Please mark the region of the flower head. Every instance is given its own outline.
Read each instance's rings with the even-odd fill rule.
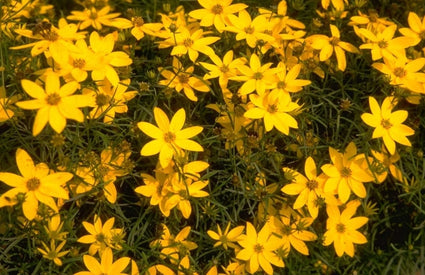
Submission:
[[[84,255],[83,258],[84,263],[89,271],[83,271],[75,273],[74,275],[125,275],[128,273],[121,273],[127,267],[130,262],[130,257],[123,257],[119,259],[114,262],[113,259],[113,254],[111,248],[106,248],[104,252],[101,257],[101,262],[97,261],[93,256],[88,255]]]

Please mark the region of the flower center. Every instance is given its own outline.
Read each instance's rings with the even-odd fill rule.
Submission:
[[[184,43],[184,46],[187,47],[191,47],[193,44],[193,40],[190,38],[186,38],[183,43]]]
[[[104,243],[106,239],[106,236],[102,233],[100,233],[96,235],[96,241],[101,242],[99,243]]]
[[[276,104],[270,104],[269,106],[268,104],[267,112],[272,113],[274,113],[278,111],[278,108]]]
[[[381,126],[386,129],[389,129],[393,126],[389,120],[390,119],[382,119],[381,122]]]
[[[171,132],[168,132],[164,134],[164,141],[167,143],[172,143],[176,138],[175,134]]]
[[[277,88],[279,89],[283,89],[282,90],[286,88],[287,85],[286,82],[282,81],[279,81],[277,84]]]
[[[29,179],[26,183],[26,186],[29,191],[33,191],[38,189],[41,183],[39,179],[34,177],[34,178]]]
[[[381,48],[387,48],[388,46],[388,42],[383,40],[382,40],[378,42],[378,46]]]
[[[45,39],[51,41],[56,41],[59,37],[59,36],[55,31],[51,29],[52,25],[51,23],[44,21],[38,24],[37,24],[33,32],[34,35],[39,34]]]
[[[92,20],[96,20],[98,17],[97,11],[94,9],[93,8],[90,12],[89,18]]]
[[[402,78],[406,76],[406,72],[403,68],[399,67],[397,67],[393,70],[395,71],[393,72],[396,77],[398,77]]]
[[[183,84],[188,83],[189,79],[189,76],[186,74],[179,74],[178,76],[179,82]]]
[[[57,93],[51,93],[53,94],[49,94],[46,99],[47,104],[53,106],[57,105],[61,100],[61,98],[59,94]]]
[[[222,65],[224,66],[220,67],[220,71],[223,73],[225,73],[229,72],[229,69],[227,65]]]
[[[350,168],[346,167],[345,168],[344,166],[340,172],[341,176],[346,178],[351,176],[352,172]]]
[[[343,233],[346,231],[346,228],[344,224],[340,223],[336,225],[336,228],[337,232],[342,234]]]
[[[334,46],[338,45],[338,44],[340,41],[341,40],[337,37],[331,37],[330,42],[331,45]]]
[[[257,243],[254,247],[254,251],[257,253],[259,253],[263,252],[264,248],[262,245]]]
[[[221,6],[223,5],[217,4],[213,6],[211,10],[212,13],[217,14],[221,14],[223,11],[223,7]]]
[[[86,63],[84,59],[78,58],[76,59],[74,59],[73,64],[74,67],[77,68],[82,69],[85,65]]]
[[[139,27],[143,25],[144,23],[144,21],[142,17],[138,16],[134,17],[132,19],[133,24],[135,27]]]
[[[98,94],[96,97],[96,105],[101,106],[107,105],[110,101],[111,100],[110,96],[103,94]]]
[[[257,80],[261,80],[263,78],[263,74],[260,72],[256,72],[255,74],[254,72],[253,78]]]
[[[248,26],[250,27],[247,27],[243,30],[248,34],[253,34],[255,30],[254,27]]]
[[[308,189],[313,190],[317,188],[318,186],[318,182],[315,180],[309,180],[309,182],[308,180],[306,184],[307,188],[310,188]]]

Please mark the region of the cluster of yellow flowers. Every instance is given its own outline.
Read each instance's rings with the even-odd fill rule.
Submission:
[[[300,127],[296,117],[308,109],[302,102],[304,89],[311,84],[310,77],[325,78],[325,66],[331,72],[344,72],[347,68],[346,52],[359,55],[362,50],[371,50],[372,67],[387,77],[389,84],[394,86],[394,93],[385,96],[381,105],[375,97],[369,96],[370,113],[364,112],[361,117],[365,124],[374,128],[371,138],[383,138],[381,151],[359,152],[355,142],[350,142],[342,152],[328,145],[330,162],[317,167],[314,155],[305,157],[304,173],[288,166],[280,167],[285,183],[267,183],[269,177],[260,168],[254,185],[241,184],[238,192],[253,192],[260,202],[244,225],[233,224],[229,219],[226,227],[196,234],[206,234],[225,250],[232,249],[231,261],[214,265],[206,274],[253,274],[260,270],[273,275],[273,267],[285,267],[285,257],[294,250],[304,255],[310,255],[306,242],[321,241],[324,246],[334,245],[337,256],[355,255],[354,244],[365,244],[367,240],[360,228],[369,222],[366,216],[354,216],[367,194],[366,182],[383,183],[389,174],[396,180],[405,184],[407,180],[395,163],[400,159],[396,145],[412,146],[408,138],[416,132],[404,123],[409,116],[406,110],[392,110],[404,99],[417,105],[425,92],[425,48],[419,49],[425,39],[425,19],[410,11],[408,18],[409,28],[400,28],[394,23],[378,17],[376,13],[352,15],[349,24],[363,43],[358,47],[343,41],[337,24],[330,24],[321,33],[307,34],[304,23],[287,16],[287,1],[281,0],[273,11],[262,8],[250,11],[246,4],[232,4],[231,0],[197,0],[201,8],[186,13],[181,5],[173,12],[160,13],[160,22],[146,23],[141,16],[135,15],[127,19],[113,12],[107,1],[83,1],[85,8],[57,21],[57,27],[46,18],[30,28],[25,23],[32,13],[46,14],[53,9],[53,5],[43,5],[40,1],[12,0],[10,5],[1,7],[4,22],[13,20],[18,23],[1,24],[0,32],[9,37],[19,36],[18,41],[36,41],[10,48],[15,51],[30,48],[31,58],[40,57],[41,62],[33,80],[24,77],[20,82],[24,94],[9,96],[5,88],[0,89],[0,124],[10,120],[21,110],[36,110],[32,125],[32,136],[40,136],[48,123],[59,138],[65,130],[78,131],[66,120],[73,120],[84,125],[94,120],[113,126],[117,114],[125,115],[129,110],[127,103],[139,95],[131,80],[132,58],[137,41],[151,38],[160,50],[168,51],[170,63],[158,68],[159,84],[166,94],[172,92],[186,104],[214,98],[206,107],[219,113],[216,122],[226,150],[234,150],[244,162],[249,158],[261,137],[274,134],[287,136]],[[133,190],[149,200],[151,206],[158,206],[162,217],[169,218],[174,208],[185,222],[193,216],[193,202],[199,200],[197,207],[210,203],[206,199],[213,189],[211,180],[204,174],[211,165],[198,156],[206,147],[198,136],[206,127],[187,125],[185,108],[167,110],[155,106],[152,111],[156,126],[148,121],[134,121],[134,129],[153,139],[143,145],[140,150],[141,158],[159,155],[156,167],[152,172],[134,171],[131,144],[123,143],[115,147],[107,145],[98,152],[87,150],[77,163],[58,163],[54,169],[43,162],[35,163],[30,155],[37,156],[37,149],[29,153],[20,147],[16,151],[16,164],[20,173],[0,172],[0,180],[11,188],[0,195],[0,207],[21,207],[26,222],[47,220],[44,229],[50,243],[41,242],[38,250],[42,256],[60,267],[63,259],[73,251],[61,251],[67,242],[61,214],[63,205],[70,201],[82,206],[87,198],[105,199],[109,204],[116,204],[120,196],[115,185],[116,179],[138,172],[144,183]],[[82,225],[89,234],[78,237],[77,243],[90,244],[82,259],[88,271],[74,273],[78,275],[103,274],[139,274],[138,259],[125,256],[113,261],[114,251],[121,251],[125,243],[126,227],[114,228],[115,218],[94,214],[93,225],[85,220]],[[190,252],[198,248],[196,242],[187,240],[193,228],[186,225],[174,236],[165,221],[161,226],[161,234],[149,245],[164,263],[143,267],[147,274],[197,274]],[[347,0],[322,0],[322,13],[331,18],[347,16]],[[320,237],[310,227],[318,219],[320,208],[326,208],[326,230]],[[240,47],[225,50],[218,44],[225,40],[247,46],[245,52],[239,51]],[[123,45],[119,38],[124,32],[130,33],[136,41],[133,45]],[[393,37],[398,29],[402,36]],[[171,120],[166,112],[173,113]]]

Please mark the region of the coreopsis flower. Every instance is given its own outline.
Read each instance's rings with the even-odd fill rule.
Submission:
[[[298,76],[302,68],[302,64],[297,64],[291,68],[287,72],[287,67],[284,62],[279,62],[278,67],[277,65],[278,71],[276,74],[277,78],[277,82],[275,90],[277,90],[281,93],[295,93],[301,91],[303,87],[311,84],[310,80],[297,79]]]
[[[141,150],[141,156],[151,156],[159,153],[159,162],[163,168],[167,167],[175,154],[182,149],[190,151],[203,151],[202,146],[198,143],[189,139],[200,133],[204,129],[199,126],[194,126],[183,129],[186,118],[186,111],[182,108],[177,111],[170,121],[165,113],[160,108],[156,107],[154,109],[154,116],[158,127],[152,124],[145,122],[140,122],[137,124],[140,130],[141,130],[147,135],[155,139],[145,144]]]
[[[359,28],[364,28],[370,30],[374,33],[378,33],[383,31],[387,26],[394,25],[395,23],[387,20],[384,18],[380,18],[379,15],[376,10],[370,9],[368,11],[368,15],[364,14],[360,11],[357,11],[359,15],[350,17],[350,21],[348,24],[349,26],[353,26],[355,33],[362,38],[362,37],[358,32]]]
[[[158,81],[160,82],[158,83],[168,88],[172,88],[179,92],[183,91],[188,99],[193,101],[197,101],[198,99],[194,92],[195,90],[201,92],[206,92],[210,91],[206,81],[199,78],[193,75],[194,65],[187,68],[184,68],[178,59],[174,57],[173,62],[173,71],[162,69],[164,68],[159,68],[162,76],[166,78],[166,79]]]
[[[260,267],[266,274],[273,274],[273,269],[272,264],[279,267],[284,267],[284,263],[281,257],[275,253],[279,248],[279,242],[273,242],[270,236],[272,233],[270,228],[266,223],[258,233],[253,225],[249,222],[246,223],[246,233],[241,236],[242,239],[237,242],[243,247],[236,255],[237,259],[247,262],[247,269],[249,273],[254,274]]]
[[[214,244],[214,248],[215,247],[222,245],[226,251],[228,247],[233,248],[235,248],[234,249],[238,247],[235,243],[240,240],[240,237],[244,229],[244,226],[238,226],[230,230],[230,223],[229,221],[223,233],[218,223],[217,226],[217,232],[210,230],[207,231],[207,233],[212,239],[218,241]]]
[[[37,250],[44,256],[42,257],[52,261],[58,266],[62,266],[62,261],[60,258],[66,255],[70,251],[61,251],[61,250],[66,243],[65,239],[64,241],[62,241],[57,247],[54,240],[50,240],[50,246],[48,247],[43,241],[42,244],[43,248],[37,248]]]
[[[106,248],[104,252],[101,256],[101,262],[97,261],[93,256],[88,255],[84,255],[83,258],[84,263],[88,270],[89,271],[82,271],[73,274],[75,275],[127,275],[127,273],[122,273],[126,268],[130,262],[131,259],[128,257],[122,257],[115,261],[113,261],[113,254],[111,248]]]
[[[327,179],[324,174],[318,175],[316,165],[312,157],[307,157],[305,164],[305,176],[292,169],[284,167],[283,170],[286,173],[291,173],[292,178],[292,182],[284,186],[281,190],[283,192],[290,195],[298,195],[298,196],[293,206],[294,209],[298,209],[306,205],[307,205],[311,217],[315,219],[318,215],[318,210],[319,206],[317,202],[319,198],[326,197],[323,191],[323,187],[326,180]]]
[[[408,112],[404,110],[400,110],[393,112],[392,111],[395,105],[394,98],[392,97],[386,97],[380,107],[375,98],[369,96],[369,103],[372,113],[364,113],[361,117],[364,122],[368,125],[375,128],[371,138],[377,138],[382,137],[385,145],[391,155],[394,155],[396,151],[396,142],[407,146],[411,146],[411,142],[406,137],[414,134],[414,130],[406,125],[402,124],[407,118]]]
[[[384,57],[384,63],[373,63],[372,66],[376,69],[385,74],[389,76],[390,84],[393,85],[408,89],[413,92],[418,93],[425,93],[424,85],[425,81],[425,73],[419,71],[425,66],[425,58],[419,58],[409,61],[405,58],[401,57],[397,58],[392,58],[388,59]]]
[[[64,240],[68,232],[62,232],[64,222],[61,222],[60,214],[55,214],[48,220],[48,224],[44,226],[45,231],[49,238],[49,239],[54,240]]]
[[[329,177],[326,181],[324,187],[324,193],[337,193],[340,200],[343,203],[347,202],[352,191],[355,195],[361,198],[366,197],[366,190],[363,183],[373,181],[374,179],[368,167],[364,167],[365,155],[363,154],[357,154],[357,149],[355,143],[351,141],[346,148],[344,153],[340,153],[335,149],[329,146],[329,152],[332,164],[326,164],[321,167],[322,171]]]
[[[101,30],[103,25],[107,26],[111,26],[119,28],[128,28],[132,26],[131,22],[129,20],[122,18],[118,18],[120,15],[120,13],[110,13],[111,9],[110,5],[105,5],[102,9],[98,10],[95,7],[87,8],[82,11],[71,11],[71,15],[67,16],[67,19],[74,21],[80,21],[79,25],[79,29],[83,30],[91,26],[97,30]]]
[[[381,183],[384,182],[390,172],[392,177],[393,177],[400,182],[405,183],[407,179],[404,177],[402,171],[394,164],[400,160],[400,155],[396,152],[392,156],[390,153],[389,155],[383,144],[381,152],[375,150],[371,150],[374,160],[371,165],[373,169],[371,169],[374,174],[377,183]]]
[[[158,245],[161,249],[161,257],[167,256],[173,264],[178,263],[180,259],[187,255],[189,255],[190,251],[195,249],[199,246],[194,242],[186,240],[191,232],[191,227],[189,226],[184,227],[177,235],[173,235],[165,224],[162,224],[162,230],[161,239],[156,240],[151,243],[151,247],[154,247]]]
[[[294,221],[290,218],[283,216],[270,216],[267,222],[271,229],[272,233],[270,237],[270,242],[274,242],[279,243],[279,247],[285,254],[285,256],[289,254],[292,247],[299,252],[304,255],[309,255],[309,251],[307,245],[304,243],[307,241],[313,241],[317,239],[317,235],[311,232],[306,229],[313,223],[313,218],[305,217],[306,218],[297,217]]]
[[[117,86],[113,86],[107,79],[105,79],[98,84],[95,91],[87,88],[83,90],[83,94],[94,97],[95,99],[93,107],[89,115],[89,119],[95,119],[103,116],[103,123],[112,123],[115,117],[115,113],[126,113],[128,109],[127,102],[134,98],[137,94],[137,91],[126,91],[130,84],[130,79],[122,80]]]
[[[408,23],[410,28],[400,28],[399,31],[402,34],[407,37],[410,37],[414,39],[412,46],[414,46],[418,44],[423,40],[425,40],[425,15],[421,20],[417,14],[413,12],[409,12],[408,19]]]
[[[94,215],[94,221],[93,225],[83,220],[82,224],[89,234],[90,235],[85,235],[79,238],[77,241],[78,242],[86,244],[91,244],[88,251],[90,255],[98,254],[103,255],[107,250],[112,248],[120,250],[122,248],[121,245],[122,239],[116,238],[125,234],[123,229],[119,228],[113,228],[115,220],[115,217],[109,218],[103,225],[101,219],[98,215]]]
[[[208,70],[209,72],[205,74],[203,78],[207,80],[218,77],[219,81],[219,84],[222,89],[227,88],[228,81],[230,77],[236,76],[238,72],[238,68],[245,63],[243,59],[239,58],[233,59],[234,55],[233,50],[229,50],[223,57],[223,59],[214,54],[209,56],[211,60],[212,60],[214,64],[203,62],[199,62],[202,66]]]
[[[36,25],[33,30],[25,29],[17,29],[14,31],[20,35],[33,39],[41,40],[40,41],[24,45],[12,47],[10,48],[15,50],[27,48],[32,47],[31,52],[31,56],[36,56],[48,50],[51,52],[64,52],[71,46],[73,41],[85,38],[85,33],[81,32],[78,32],[78,26],[74,24],[68,24],[64,18],[61,18],[58,23],[58,29],[54,26],[47,20],[41,22]]]
[[[260,59],[256,54],[252,54],[249,62],[249,66],[245,65],[238,66],[238,70],[240,71],[240,75],[228,78],[231,80],[240,81],[244,82],[240,88],[238,92],[241,95],[246,95],[251,93],[255,91],[260,95],[264,94],[266,89],[272,89],[276,87],[276,74],[278,70],[277,68],[270,68],[273,64],[270,62],[262,65]]]
[[[376,60],[380,59],[384,57],[388,59],[401,58],[405,58],[405,49],[413,45],[415,39],[408,37],[399,37],[393,38],[395,33],[397,29],[397,25],[391,25],[380,31],[373,33],[372,31],[363,28],[358,30],[359,34],[366,38],[367,42],[359,46],[360,49],[371,49],[372,60]]]
[[[311,47],[317,50],[320,50],[320,61],[326,61],[332,56],[335,51],[336,56],[339,70],[344,71],[346,67],[346,60],[345,51],[353,53],[359,53],[358,49],[353,45],[349,43],[340,40],[340,33],[337,27],[331,24],[330,27],[332,37],[328,37],[324,35],[319,34],[310,36],[307,39],[311,41]]]
[[[64,186],[73,176],[71,173],[65,172],[50,172],[49,167],[44,163],[39,163],[35,165],[32,159],[25,150],[18,148],[16,152],[16,162],[21,175],[18,175],[7,172],[0,172],[0,181],[14,188],[7,191],[0,196],[0,207],[17,205],[18,201],[17,197],[19,193],[23,193],[25,198],[22,204],[23,213],[28,220],[33,220],[36,216],[38,208],[40,202],[48,206],[56,212],[58,212],[58,207],[53,197],[57,198],[68,199],[68,193]]]
[[[191,197],[196,198],[205,197],[209,195],[207,191],[201,190],[209,184],[209,180],[194,180],[190,178],[186,177],[181,178],[181,176],[176,172],[173,177],[171,182],[170,191],[173,195],[166,199],[172,207],[176,206],[181,212],[184,218],[188,219],[190,216],[192,211],[192,207],[189,200]]]
[[[247,8],[247,5],[240,3],[231,5],[232,0],[228,1],[218,0],[209,1],[205,0],[198,0],[198,2],[204,9],[199,9],[189,12],[189,16],[200,20],[200,26],[208,27],[214,25],[217,30],[221,33],[228,24],[228,20],[227,18],[229,14],[233,14]]]
[[[351,201],[346,204],[345,208],[341,213],[337,206],[328,206],[327,209],[328,218],[326,226],[327,230],[324,235],[324,240],[323,244],[327,246],[333,243],[336,253],[340,258],[345,253],[351,257],[354,257],[354,244],[363,244],[367,242],[367,240],[365,236],[357,230],[369,221],[367,217],[356,217],[352,218],[360,204],[359,201]]]
[[[78,82],[72,81],[61,86],[59,76],[55,73],[52,72],[47,74],[45,82],[45,90],[35,82],[25,79],[20,82],[25,92],[35,99],[24,101],[20,101],[15,104],[22,109],[34,110],[38,110],[34,121],[33,130],[33,135],[36,136],[40,133],[48,122],[55,132],[60,133],[63,131],[66,126],[66,120],[71,119],[80,122],[84,122],[84,115],[79,108],[93,105],[92,104],[92,98],[82,95],[73,95],[79,87]]]
[[[132,59],[125,52],[121,51],[113,51],[114,47],[115,41],[114,35],[110,33],[104,37],[102,37],[95,31],[90,34],[90,46],[94,54],[94,62],[95,66],[92,71],[91,76],[94,81],[100,81],[107,78],[113,86],[117,86],[119,82],[119,77],[117,71],[112,67],[123,67],[128,66],[132,63]]]
[[[86,41],[83,39],[81,39],[76,41],[74,45],[68,47],[68,50],[56,51],[50,51],[52,57],[56,63],[54,69],[66,79],[74,80],[78,82],[81,82],[87,79],[88,75],[88,71],[92,71],[96,66],[96,61],[94,53],[87,45]]]
[[[237,16],[230,14],[227,16],[231,24],[225,28],[225,30],[236,33],[236,41],[245,40],[250,48],[255,48],[260,40],[264,42],[271,42],[275,39],[273,37],[265,33],[265,29],[266,30],[269,23],[264,16],[258,16],[252,19],[249,13],[245,10],[240,10]]]
[[[253,94],[249,96],[250,100],[254,106],[248,109],[244,114],[245,117],[252,119],[263,119],[265,129],[267,132],[272,130],[274,127],[278,130],[288,136],[290,128],[298,128],[298,122],[288,113],[295,111],[301,107],[296,103],[291,101],[289,95],[283,97],[279,90],[275,90],[270,92],[266,92],[261,95]]]
[[[170,54],[173,56],[181,56],[187,54],[192,62],[195,62],[198,57],[200,52],[208,56],[214,55],[215,53],[213,49],[209,46],[220,39],[220,37],[211,37],[213,36],[203,37],[204,33],[202,29],[199,29],[191,32],[188,28],[181,28],[180,32],[176,32],[174,36],[170,38],[165,41],[161,42],[159,48],[163,48],[168,45],[173,47],[173,48]]]
[[[144,19],[140,16],[133,16],[131,22],[132,20],[133,27],[130,32],[137,40],[143,39],[142,38],[146,35],[144,34],[153,35],[158,32],[163,28],[163,24],[161,23],[145,23]]]

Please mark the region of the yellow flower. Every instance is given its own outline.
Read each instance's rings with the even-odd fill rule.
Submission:
[[[328,218],[327,223],[327,230],[324,235],[324,245],[327,246],[334,243],[334,247],[337,254],[340,258],[345,253],[351,257],[354,257],[354,244],[363,244],[367,242],[366,236],[356,230],[368,222],[368,217],[358,217],[352,218],[360,204],[359,201],[351,201],[346,204],[346,208],[341,212],[337,206],[328,206],[327,209]]]
[[[99,82],[94,92],[92,89],[84,89],[82,93],[95,98],[93,107],[96,107],[89,113],[89,118],[94,119],[103,116],[103,123],[112,123],[115,117],[115,113],[126,113],[128,109],[126,103],[137,95],[137,91],[126,91],[130,84],[130,79],[122,80],[117,86],[113,86],[106,78],[100,84]]]
[[[199,4],[203,7],[203,9],[199,9],[189,12],[189,16],[200,20],[200,26],[208,27],[214,25],[217,30],[221,33],[228,24],[228,20],[227,18],[229,14],[233,14],[247,8],[247,5],[240,3],[231,5],[232,0],[225,0],[227,1],[219,0],[198,0]]]
[[[271,264],[280,267],[284,267],[284,263],[281,257],[274,252],[279,248],[279,242],[274,242],[269,238],[272,232],[267,224],[263,226],[263,227],[258,233],[254,227],[250,222],[247,222],[246,227],[246,235],[242,235],[242,240],[238,241],[238,242],[243,248],[237,253],[236,258],[243,261],[247,261],[247,269],[249,273],[253,274],[261,267],[262,270],[268,274],[273,274],[273,268]]]
[[[345,51],[353,53],[359,53],[358,49],[350,43],[341,41],[340,38],[340,33],[337,27],[331,24],[330,28],[332,36],[328,37],[324,35],[313,35],[307,38],[309,40],[312,42],[311,46],[315,49],[320,51],[320,61],[324,61],[330,58],[334,52],[336,56],[339,70],[344,71],[346,67],[346,62]]]
[[[116,71],[113,67],[123,67],[132,64],[132,59],[125,52],[121,51],[113,51],[115,42],[114,35],[110,33],[104,37],[99,36],[99,34],[95,31],[90,34],[90,46],[94,53],[94,62],[95,66],[92,71],[91,76],[94,81],[98,81],[102,80],[106,78],[110,81],[113,86],[117,86],[119,81],[119,77]]]
[[[266,223],[270,226],[272,233],[270,237],[270,242],[274,242],[279,244],[280,250],[284,252],[285,256],[289,254],[292,247],[299,252],[304,255],[309,255],[309,251],[305,241],[313,241],[317,239],[317,235],[312,232],[306,230],[312,224],[313,218],[306,217],[304,218],[299,217],[294,221],[292,223],[291,219],[284,216],[271,216]]]
[[[55,71],[58,70],[60,74],[64,76],[64,78],[74,80],[78,82],[81,82],[87,79],[88,71],[92,71],[96,66],[95,61],[96,63],[94,52],[88,48],[86,41],[81,39],[76,41],[74,45],[70,46],[65,52],[64,50],[58,51],[50,51],[52,56],[54,60],[57,64],[57,69],[55,66]]]
[[[83,95],[73,95],[80,85],[75,81],[66,83],[61,88],[59,76],[54,73],[47,73],[45,84],[45,90],[34,82],[26,79],[21,80],[21,84],[26,93],[35,99],[17,102],[16,105],[23,109],[35,110],[38,109],[34,122],[33,129],[33,135],[35,136],[40,133],[48,122],[53,129],[58,133],[61,133],[64,129],[66,125],[66,119],[72,119],[80,122],[84,122],[84,114],[78,108],[92,105],[91,98]]]
[[[123,18],[117,18],[121,13],[109,13],[111,8],[108,4],[101,9],[97,11],[95,7],[87,8],[82,11],[71,11],[71,15],[67,16],[67,19],[77,21],[81,21],[79,24],[79,29],[83,30],[91,26],[97,30],[102,30],[102,25],[109,26],[113,26],[119,28],[126,28],[131,27],[132,23],[128,20]]]
[[[170,122],[166,114],[160,108],[156,107],[154,109],[154,116],[158,127],[146,122],[139,122],[138,127],[147,135],[155,139],[145,144],[141,150],[141,156],[151,156],[159,153],[159,159],[160,163],[163,168],[167,167],[175,154],[182,149],[192,151],[203,151],[202,146],[198,143],[189,139],[195,136],[201,132],[203,128],[199,126],[193,126],[188,128],[182,129],[184,125],[186,117],[185,110],[182,108],[177,111]]]
[[[276,68],[270,68],[272,64],[271,62],[261,65],[261,62],[259,58],[256,54],[251,54],[249,66],[243,65],[239,66],[238,69],[240,71],[241,75],[236,76],[228,78],[231,80],[242,81],[244,82],[238,92],[242,95],[246,95],[251,93],[255,91],[260,95],[264,94],[266,89],[271,89],[276,87],[276,72],[279,70]]]
[[[62,251],[61,253],[61,250],[66,243],[65,239],[64,241],[62,241],[57,247],[54,240],[50,240],[50,247],[48,247],[43,241],[42,244],[44,248],[45,249],[39,248],[36,249],[44,256],[42,257],[51,260],[58,266],[62,266],[62,262],[60,258],[66,255],[70,251]]]
[[[94,255],[97,251],[101,256],[105,253],[108,248],[112,248],[120,250],[122,248],[120,243],[116,241],[116,236],[122,236],[125,234],[123,230],[118,228],[113,228],[115,220],[115,218],[113,217],[109,219],[102,225],[101,219],[98,215],[94,215],[94,222],[93,224],[83,221],[82,224],[89,234],[90,235],[85,235],[79,238],[77,242],[88,244],[91,244],[88,251],[90,255]],[[121,242],[123,240],[118,240]]]
[[[158,83],[169,88],[174,88],[178,92],[183,90],[187,98],[193,101],[197,101],[198,99],[194,92],[196,90],[202,92],[207,92],[211,89],[205,84],[209,82],[204,81],[193,75],[194,65],[184,69],[182,65],[177,58],[173,58],[173,71],[166,70],[162,68],[159,68],[162,76],[166,78],[166,79],[158,81],[160,82]]]
[[[344,153],[340,153],[335,149],[329,146],[329,151],[332,164],[326,164],[321,167],[322,171],[329,177],[325,182],[324,191],[326,193],[337,193],[340,200],[343,203],[347,202],[352,190],[355,195],[361,198],[366,197],[366,190],[363,183],[373,181],[374,179],[369,169],[364,167],[363,163],[365,160],[364,154],[357,154],[357,149],[355,143],[351,141],[346,148]]]
[[[60,53],[68,50],[68,47],[72,46],[72,41],[85,38],[85,33],[78,32],[78,26],[74,24],[68,24],[64,18],[61,18],[58,23],[58,29],[54,26],[47,20],[41,22],[37,24],[33,30],[23,29],[18,29],[14,31],[19,34],[28,38],[40,40],[40,41],[24,45],[13,47],[10,49],[22,49],[32,47],[31,52],[31,56],[36,56],[48,50],[52,52]]]
[[[417,14],[413,12],[409,12],[408,19],[408,23],[410,28],[400,28],[399,30],[404,36],[413,38],[415,40],[412,44],[412,46],[419,44],[421,41],[425,39],[425,15],[421,20]]]
[[[189,254],[191,250],[195,249],[199,246],[197,244],[191,241],[186,240],[189,235],[191,231],[191,227],[189,226],[184,227],[179,233],[175,236],[171,234],[168,228],[165,224],[162,224],[162,232],[161,239],[156,240],[151,243],[151,247],[158,245],[162,248],[161,251],[162,257],[167,256],[173,264],[176,264],[179,260]]]
[[[22,176],[6,172],[0,172],[0,181],[2,181],[13,188],[2,194],[0,198],[0,207],[16,205],[17,201],[17,195],[21,193],[25,194],[25,199],[22,204],[23,213],[27,219],[32,220],[34,219],[37,213],[39,201],[40,202],[47,205],[56,212],[58,212],[58,208],[52,197],[68,199],[68,192],[62,187],[74,176],[70,173],[64,172],[49,173],[49,167],[44,163],[40,163],[34,166],[34,162],[25,150],[19,148],[16,152],[16,162],[19,170]]]
[[[160,23],[145,23],[144,19],[140,16],[134,16],[136,17],[132,17],[133,28],[131,30],[131,34],[138,40],[142,39],[145,35],[145,33],[150,35],[154,35],[162,29],[163,25]]]
[[[378,13],[374,10],[369,8],[368,15],[364,14],[360,11],[358,11],[359,16],[352,16],[348,25],[353,26],[355,33],[364,40],[364,39],[360,33],[358,33],[359,27],[359,26],[368,30],[372,31],[372,33],[375,33],[382,32],[387,26],[394,25],[394,22],[389,21],[384,18],[380,18]]]
[[[180,32],[176,32],[174,36],[165,41],[162,42],[161,45],[167,45],[174,46],[170,54],[173,56],[180,56],[188,54],[189,58],[194,63],[198,57],[200,52],[208,56],[214,55],[215,53],[213,49],[208,45],[212,44],[220,39],[219,37],[214,37],[210,36],[208,37],[203,37],[204,32],[201,28],[192,32],[186,28],[181,28]]]
[[[102,254],[100,263],[93,257],[89,255],[84,255],[83,258],[84,263],[89,271],[82,271],[73,274],[75,275],[125,275],[128,273],[121,273],[127,267],[130,262],[130,257],[122,257],[114,262],[113,259],[113,254],[111,248],[106,248],[103,254]]]
[[[348,4],[348,1],[346,0],[321,0],[321,4],[324,9],[327,10],[331,2],[333,6],[336,10],[344,10],[344,2]]]
[[[271,92],[266,92],[260,96],[260,95],[253,94],[249,97],[254,106],[246,111],[244,114],[245,117],[252,119],[258,119],[263,118],[265,129],[267,132],[272,130],[274,126],[278,130],[286,135],[289,135],[289,128],[298,128],[298,122],[288,113],[297,110],[300,106],[296,103],[292,102],[289,95],[283,96],[282,95],[279,90],[275,90]]]
[[[381,153],[380,151],[371,150],[373,156],[375,160],[372,164],[373,170],[372,170],[376,179],[377,183],[382,183],[387,177],[389,172],[394,178],[400,182],[405,183],[407,180],[403,175],[402,171],[394,164],[401,159],[397,151],[393,155],[389,155],[383,144]]]
[[[229,77],[237,76],[237,71],[239,67],[245,63],[242,58],[233,59],[234,54],[232,50],[230,50],[224,55],[222,60],[218,56],[214,54],[209,56],[211,60],[212,60],[214,64],[203,62],[198,62],[210,72],[204,75],[204,79],[208,80],[214,78],[219,78],[219,84],[222,89],[227,88],[228,81]]]
[[[364,113],[361,117],[364,122],[368,125],[375,128],[371,138],[377,138],[382,137],[385,145],[391,155],[394,155],[396,151],[396,146],[395,142],[408,146],[412,146],[406,136],[414,135],[414,130],[402,123],[407,119],[408,112],[404,110],[400,110],[393,112],[391,112],[394,106],[394,97],[386,97],[381,106],[381,108],[375,98],[369,96],[369,103],[372,113]]]
[[[211,230],[208,230],[207,233],[211,238],[217,241],[214,245],[214,247],[220,246],[221,245],[227,250],[228,247],[236,249],[238,246],[234,243],[240,240],[241,235],[244,229],[244,226],[238,226],[230,230],[230,223],[229,221],[224,232],[223,232],[218,224],[217,225],[218,232],[215,232]]]
[[[301,70],[302,66],[301,64],[297,64],[287,71],[287,67],[284,62],[279,62],[278,67],[277,65],[278,71],[276,75],[277,77],[277,82],[275,90],[277,90],[281,93],[294,93],[298,92],[302,90],[303,86],[310,85],[312,81],[308,80],[298,79],[297,78]]]
[[[289,168],[283,168],[284,173],[291,173],[292,179],[292,183],[286,185],[280,190],[283,192],[290,195],[298,195],[298,196],[293,206],[294,209],[298,209],[302,207],[307,204],[308,209],[311,217],[315,219],[318,215],[318,210],[319,206],[317,201],[320,197],[324,197],[323,188],[326,178],[323,174],[317,175],[316,165],[312,157],[308,157],[305,163],[305,176]]]
[[[168,275],[175,275],[175,272],[168,267],[164,265],[158,264],[155,265],[148,268],[147,274],[152,275],[161,275],[163,274]]]
[[[261,40],[265,42],[271,42],[275,39],[273,37],[265,33],[265,31],[268,27],[269,23],[264,16],[258,16],[252,20],[251,15],[245,10],[241,10],[243,11],[239,11],[238,16],[231,14],[228,15],[228,18],[231,24],[225,28],[225,30],[236,33],[236,40],[239,41],[245,39],[249,47],[254,48],[257,46],[257,42]]]
[[[38,15],[45,14],[50,11],[54,9],[54,5],[43,5],[43,1],[37,0],[12,0],[6,5],[2,6],[3,12],[9,13],[11,16],[11,18],[15,18],[24,17],[29,19],[33,17],[35,13]]]
[[[419,58],[409,61],[405,58],[401,57],[388,59],[384,57],[384,63],[373,63],[372,66],[376,69],[385,74],[389,77],[391,85],[400,86],[401,88],[405,88],[416,93],[425,93],[424,85],[425,81],[425,74],[422,72],[418,72],[424,67],[425,63],[425,58]]]
[[[372,60],[376,60],[380,59],[384,57],[388,59],[399,58],[405,58],[405,49],[413,45],[414,39],[407,37],[399,37],[393,38],[396,30],[397,30],[397,25],[391,25],[380,31],[375,34],[368,30],[363,28],[358,30],[358,33],[364,37],[369,41],[359,46],[360,49],[371,49]]]
[[[181,212],[184,218],[188,219],[192,211],[192,208],[189,199],[192,197],[205,197],[209,195],[207,191],[200,190],[209,184],[208,180],[198,180],[194,181],[193,179],[185,177],[182,178],[178,173],[175,173],[172,180],[170,191],[175,194],[166,199],[173,208],[176,205]]]
[[[48,222],[47,226],[44,226],[46,233],[51,240],[64,240],[68,232],[62,232],[63,224],[63,223],[60,218],[60,214],[54,214],[48,221]]]

